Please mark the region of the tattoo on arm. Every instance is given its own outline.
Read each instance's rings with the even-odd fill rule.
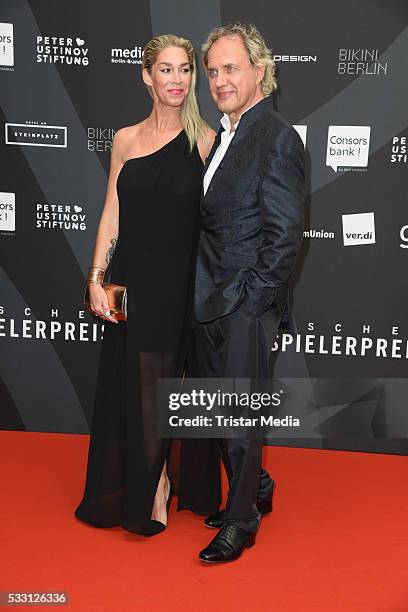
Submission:
[[[110,241],[111,246],[109,248],[106,254],[106,258],[105,259],[108,266],[112,257],[115,250],[117,240],[113,238]]]

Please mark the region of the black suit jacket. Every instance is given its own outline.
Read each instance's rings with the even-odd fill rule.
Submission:
[[[227,315],[242,306],[246,311],[259,316],[278,302],[286,301],[288,279],[294,267],[298,250],[303,237],[305,193],[304,146],[299,134],[288,121],[274,110],[272,96],[268,96],[244,113],[225,155],[213,176],[205,196],[201,194],[201,229],[199,238],[195,284],[195,316],[198,321],[205,322]],[[221,140],[221,127],[204,167],[205,172]]]

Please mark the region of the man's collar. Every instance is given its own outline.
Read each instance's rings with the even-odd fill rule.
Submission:
[[[231,125],[230,120],[227,114],[223,112],[223,116],[221,117],[220,122],[225,131],[229,134],[231,129]],[[234,125],[235,130],[236,130],[241,119],[245,113],[246,113],[260,103],[265,101],[265,99],[270,97],[270,95],[268,95],[263,98],[262,98],[246,109],[240,116],[238,120]]]
[[[253,122],[264,115],[267,115],[274,111],[274,106],[273,95],[266,96],[242,114],[230,146],[236,145],[244,135]],[[225,129],[221,122],[221,125],[216,136],[214,143],[204,165],[204,173],[205,173],[217,149],[221,142],[221,134],[224,134]]]

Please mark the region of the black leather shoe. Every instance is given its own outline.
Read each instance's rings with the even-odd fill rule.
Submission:
[[[272,502],[274,486],[275,483],[272,479],[272,483],[270,491],[267,497],[257,502],[257,507],[262,516],[272,511]],[[225,510],[223,509],[203,520],[206,527],[219,529],[224,523],[223,518]]]
[[[256,534],[248,532],[241,528],[235,523],[230,521],[226,521],[221,528],[213,540],[199,553],[199,557],[202,561],[210,563],[231,561],[237,559],[241,555],[244,548],[249,548],[255,544]]]

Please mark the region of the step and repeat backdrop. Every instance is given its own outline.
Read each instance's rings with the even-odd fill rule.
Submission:
[[[62,0],[56,3],[39,0],[2,0],[0,7],[0,371],[0,428],[34,431],[89,433],[103,326],[100,320],[84,312],[82,301],[86,274],[91,262],[96,232],[104,201],[112,139],[116,129],[141,121],[151,110],[150,99],[141,78],[142,49],[153,35],[172,32],[191,38],[198,52],[210,28],[223,23],[239,21],[256,23],[274,51],[279,87],[275,95],[276,109],[291,121],[304,140],[307,162],[307,211],[303,247],[293,279],[291,329],[281,331],[274,347],[275,376],[310,380],[306,410],[319,412],[319,426],[309,440],[273,440],[277,444],[400,453],[408,453],[408,273],[407,137],[408,133],[408,6],[405,0],[316,1],[311,4],[296,0],[290,3],[237,0],[204,0],[200,3],[177,0],[115,0]],[[202,114],[216,130],[220,117],[209,96],[205,74],[200,66],[199,97]]]

